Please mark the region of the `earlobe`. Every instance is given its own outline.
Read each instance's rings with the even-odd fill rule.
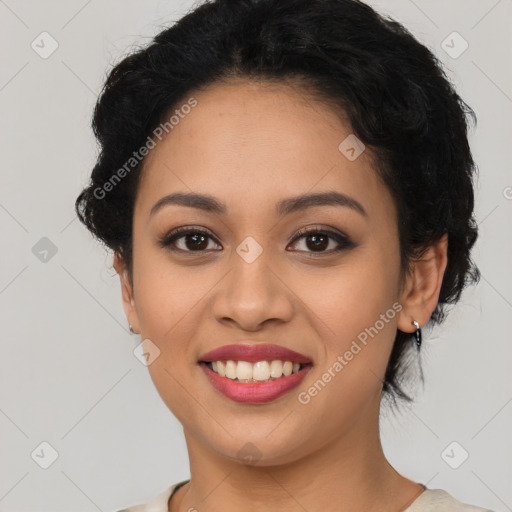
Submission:
[[[406,278],[406,283],[401,298],[402,309],[398,318],[398,329],[404,332],[415,332],[416,328],[412,321],[416,321],[423,327],[427,323],[438,302],[441,287],[447,264],[447,250],[448,244],[447,233],[442,238],[429,246],[422,256],[412,262],[410,271]]]
[[[124,259],[118,252],[114,253],[113,265],[120,278],[122,300],[123,306],[128,323],[136,334],[140,332],[138,317],[136,310],[132,283]]]

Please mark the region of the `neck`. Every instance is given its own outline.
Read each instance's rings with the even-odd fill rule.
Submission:
[[[171,501],[169,509],[172,512],[180,510],[197,510],[201,512],[238,512],[242,510],[249,512],[264,510],[271,512],[315,510],[352,512],[361,511],[398,512],[405,509],[424,489],[418,484],[404,477],[395,471],[385,458],[379,437],[377,412],[372,421],[354,425],[347,433],[317,448],[309,454],[285,464],[274,465],[263,458],[254,465],[248,465],[222,456],[208,448],[189,432],[185,432],[190,461],[191,481],[178,490]]]

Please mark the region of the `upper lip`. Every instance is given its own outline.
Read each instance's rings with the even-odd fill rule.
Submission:
[[[268,360],[286,360],[299,363],[307,364],[312,362],[311,359],[304,355],[285,347],[273,344],[253,344],[234,344],[222,346],[203,354],[199,357],[199,361],[209,362],[214,361],[220,361],[229,360],[253,362]]]

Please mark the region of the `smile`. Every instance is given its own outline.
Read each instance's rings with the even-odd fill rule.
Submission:
[[[202,354],[199,358],[198,363],[214,388],[226,397],[238,402],[253,403],[262,403],[274,400],[298,386],[313,366],[312,360],[307,356],[283,346],[265,343],[242,342],[237,344],[221,346]]]

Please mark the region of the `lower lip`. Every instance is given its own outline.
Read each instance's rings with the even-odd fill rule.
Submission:
[[[296,387],[303,379],[313,366],[308,365],[301,369],[299,372],[267,382],[244,383],[235,381],[226,377],[222,377],[211,369],[203,361],[199,364],[213,386],[225,396],[237,402],[252,403],[265,403],[276,399]]]

